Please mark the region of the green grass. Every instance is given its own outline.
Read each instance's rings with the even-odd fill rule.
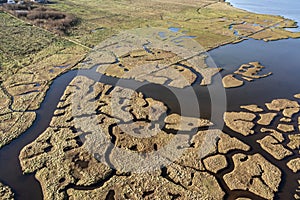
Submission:
[[[189,1],[173,3],[170,1],[148,0],[147,3],[143,0],[129,1],[131,0],[117,0],[113,1],[109,0],[90,1],[82,0],[57,0],[55,4],[50,5],[52,8],[73,14],[80,18],[81,22],[78,26],[71,29],[69,37],[76,40],[85,45],[92,47],[112,35],[124,30],[142,27],[158,27],[167,28],[171,26],[181,27],[183,31],[187,31],[187,34],[197,36],[196,40],[203,46],[208,49],[225,43],[232,42],[238,39],[229,28],[230,24],[245,22],[254,24],[256,23],[267,26],[283,20],[281,17],[275,16],[254,14],[233,8],[223,3],[219,3],[215,0],[207,0],[197,1],[197,5],[194,1]],[[198,10],[202,6],[210,3],[216,3],[211,5]]]
[[[6,103],[0,108],[13,115],[17,115],[27,110],[34,110],[38,109],[52,80],[62,73],[74,67],[87,53],[87,49],[52,33],[40,28],[26,23],[6,13],[0,12],[0,79],[1,89],[11,96],[12,101],[7,104],[7,99],[6,95],[0,96],[0,101]],[[12,119],[10,124],[7,120],[0,118],[0,125],[3,130],[8,130],[4,133],[0,133],[0,147],[8,143],[13,139],[17,137],[30,126],[35,118],[29,118],[21,122],[18,118]],[[55,66],[66,66],[66,68],[55,68]],[[8,109],[10,103],[13,110]],[[32,86],[37,83],[37,86]],[[30,93],[26,94],[27,90]],[[49,70],[53,71],[51,74]]]
[[[239,39],[228,27],[232,24],[238,24],[244,22],[251,24],[259,24],[266,26],[281,22],[283,18],[276,16],[254,14],[233,8],[223,3],[219,3],[215,0],[198,1],[197,5],[194,1],[189,1],[173,3],[170,1],[148,0],[146,5],[145,0],[138,0],[134,1],[126,0],[117,0],[113,1],[109,0],[90,1],[82,0],[58,0],[53,4],[45,5],[47,6],[68,13],[73,14],[80,19],[80,23],[76,26],[71,28],[67,37],[89,47],[93,47],[111,36],[125,30],[143,27],[160,27],[165,28],[172,27],[179,27],[189,35],[197,36],[195,40],[199,42],[204,48],[209,49],[227,43],[235,41]],[[60,47],[67,45],[62,38],[40,28],[32,26],[5,13],[0,13],[0,64],[1,74],[0,80],[3,80],[3,76],[15,73],[20,68],[34,60],[40,59],[40,51],[47,53],[48,48],[52,49],[56,46]],[[272,39],[280,38],[280,34],[286,37],[296,37],[297,35],[290,34],[283,30],[274,32]],[[285,21],[281,26],[288,26],[294,24],[290,21]],[[269,37],[272,32],[268,31],[265,37]],[[210,5],[200,9],[200,7],[211,3],[215,3]],[[54,52],[49,51],[49,56]]]
[[[11,74],[16,72],[16,70],[22,67],[22,60],[27,57],[38,52],[47,47],[51,44],[56,42],[57,40],[53,34],[27,24],[5,13],[0,12],[0,48],[1,53],[0,62],[1,76],[5,73]]]
[[[22,68],[30,66],[31,69],[35,63],[41,63],[48,58],[53,56],[55,59],[55,55],[60,55],[65,50],[65,54],[74,54],[74,58],[77,57],[75,54],[80,54],[84,55],[84,51],[80,50],[74,50],[73,46],[78,46],[52,33],[35,26],[33,26],[13,17],[6,13],[0,12],[0,73],[0,81],[5,81],[9,77],[17,73]],[[59,64],[60,60],[54,60],[50,62],[47,60],[48,63],[44,63],[48,65],[52,63]],[[65,62],[65,59],[61,56],[59,58]],[[36,69],[39,69],[39,66],[36,66]],[[73,62],[72,58],[69,62]],[[64,49],[70,49],[67,51]]]

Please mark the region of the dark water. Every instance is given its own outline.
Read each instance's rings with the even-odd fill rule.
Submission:
[[[242,64],[254,61],[258,61],[266,67],[262,72],[262,74],[270,72],[274,72],[271,76],[251,82],[245,81],[245,85],[241,87],[228,89],[226,90],[228,109],[230,111],[240,111],[239,106],[241,105],[256,104],[263,107],[265,103],[267,103],[277,98],[284,98],[293,99],[294,94],[300,93],[300,50],[299,52],[300,43],[300,39],[290,39],[270,42],[266,43],[266,42],[251,39],[237,44],[220,47],[210,52],[210,54],[218,66],[225,69],[222,73],[223,76],[231,73],[237,69]],[[230,135],[236,137],[252,146],[251,154],[256,153],[260,153],[268,160],[278,166],[283,173],[283,180],[280,186],[280,191],[276,194],[275,199],[294,199],[293,196],[298,186],[297,183],[297,179],[300,179],[300,175],[292,173],[285,165],[286,159],[279,161],[274,160],[268,153],[264,152],[256,142],[259,139],[264,135],[257,134],[246,138],[246,140],[238,134],[233,132],[225,127],[224,131]],[[257,198],[239,191],[232,193],[229,199],[233,199],[241,195],[255,199]],[[220,173],[220,176],[230,171],[230,168]],[[278,124],[272,124],[271,127],[276,127]],[[297,126],[297,122],[293,124]]]
[[[276,98],[292,98],[293,94],[300,93],[300,55],[299,50],[300,44],[300,40],[292,39],[270,42],[257,41],[252,39],[236,44],[223,46],[209,52],[209,53],[218,66],[224,68],[222,76],[233,72],[242,64],[254,61],[258,61],[266,67],[265,72],[273,72],[272,76],[251,82],[245,84],[243,87],[230,89],[226,90],[228,104],[227,109],[231,111],[238,110],[240,105],[249,104],[256,104],[261,105]],[[66,87],[69,83],[76,75],[78,71],[70,71],[56,79],[51,86],[40,109],[37,112],[37,118],[32,127],[25,132],[22,136],[0,150],[0,181],[12,187],[16,195],[16,199],[42,199],[42,195],[40,186],[33,175],[23,175],[20,168],[18,157],[20,150],[26,145],[31,142],[47,128],[57,104]],[[174,100],[174,94],[185,97],[185,107],[183,115],[198,117],[199,113],[194,112],[195,106],[191,101],[188,95],[186,95],[184,90],[163,88],[157,85],[146,85],[132,81],[124,81],[123,86],[131,88],[137,88],[147,96],[165,102],[170,109],[170,112],[182,112],[178,105],[178,101]],[[279,167],[284,173],[284,177],[287,177],[280,186],[280,190],[276,197],[278,199],[291,199],[297,186],[296,181],[299,176],[292,174],[286,167],[282,161],[274,161],[271,156],[261,150],[259,145],[255,142],[259,136],[252,136],[246,139],[239,135],[225,128],[224,130],[229,134],[237,137],[253,147],[250,153],[260,153]],[[199,103],[201,117],[210,118],[212,111],[210,95],[210,91],[208,87],[194,86]],[[216,107],[213,112],[217,112],[213,121],[222,128],[222,106],[212,105]],[[240,196],[247,196],[257,200],[258,197],[248,192],[234,191],[226,198],[230,199]],[[92,70],[80,73],[98,81],[100,76]],[[114,85],[118,80],[116,79],[103,76],[99,81]],[[212,88],[218,92],[219,80],[215,79]],[[219,174],[219,177],[231,170],[230,166]],[[223,188],[226,188],[223,183]]]
[[[247,63],[253,61],[259,61],[266,68],[262,70],[262,74],[272,72],[273,74],[269,77],[260,79],[250,82],[245,81],[245,85],[238,88],[227,89],[226,91],[228,103],[228,110],[236,110],[242,104],[251,104],[253,103],[262,105],[264,103],[276,98],[292,98],[295,93],[300,93],[300,39],[290,39],[270,42],[266,42],[250,39],[237,44],[230,44],[216,49],[210,52],[209,53],[219,67],[226,69],[221,72],[224,75],[229,74],[236,70],[241,64]]]
[[[286,18],[291,19],[297,22],[298,22],[298,28],[294,28],[288,29],[289,31],[298,32],[300,31],[299,22],[300,24],[300,1],[298,0],[226,0],[226,2],[230,2],[234,7],[243,9],[252,12],[262,14],[280,15]]]
[[[15,192],[15,198],[20,199],[29,200],[42,199],[42,193],[41,188],[39,184],[35,179],[33,175],[23,175],[21,169],[18,157],[20,150],[25,146],[34,140],[48,127],[52,117],[60,98],[69,82],[75,77],[76,73],[71,71],[57,78],[53,83],[47,94],[45,99],[41,105],[40,109],[36,111],[37,117],[32,126],[24,133],[17,139],[13,141],[8,145],[4,146],[0,151],[0,181],[10,186]]]

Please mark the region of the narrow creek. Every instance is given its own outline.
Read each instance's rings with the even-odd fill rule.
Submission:
[[[287,98],[291,99],[293,95],[300,92],[300,57],[299,55],[300,39],[290,39],[271,42],[264,42],[250,39],[237,44],[231,44],[220,47],[209,52],[210,55],[219,67],[223,67],[222,76],[232,73],[242,64],[254,61],[258,61],[267,68],[262,72],[273,72],[272,76],[246,83],[241,87],[226,90],[228,111],[240,111],[239,105],[256,104],[262,106],[267,102],[277,98]],[[19,153],[22,148],[34,140],[48,127],[59,100],[70,81],[77,75],[78,71],[68,71],[54,80],[43,101],[40,108],[36,111],[37,117],[33,125],[23,134],[18,138],[0,150],[0,181],[10,186],[15,193],[17,200],[33,199],[37,200],[43,198],[41,187],[32,174],[27,175],[23,175],[20,166],[18,158]],[[260,148],[256,141],[259,135],[248,138],[224,128],[227,133],[238,138],[253,147],[249,154],[260,153],[268,160],[284,171],[283,180],[278,193],[275,199],[292,199],[297,186],[296,180],[300,178],[298,174],[293,174],[282,162],[274,159]],[[146,97],[151,97],[165,103],[169,108],[171,112],[180,113],[180,109],[172,93],[157,85],[153,84],[141,87],[143,85],[135,81],[128,80],[124,82],[124,87],[133,88],[140,88],[137,90],[143,92]],[[192,86],[196,92],[201,112],[201,117],[206,118],[210,118],[211,114],[211,106],[209,88],[197,85]],[[223,189],[228,193],[226,199],[233,199],[238,196],[246,196],[254,199],[258,197],[251,193],[239,191],[229,192],[223,185]],[[93,68],[89,70],[81,70],[81,74],[98,81],[100,76]],[[187,109],[182,114],[187,116],[200,115],[193,113],[194,105],[189,105],[189,99],[187,95],[186,100]],[[102,76],[99,82],[115,85],[119,79]],[[217,121],[213,121],[217,126],[222,119],[222,113],[218,113],[218,117]],[[220,176],[232,170],[232,161],[230,166],[222,172]],[[184,90],[177,89],[177,92],[185,95]]]

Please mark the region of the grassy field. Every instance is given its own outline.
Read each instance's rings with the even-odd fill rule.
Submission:
[[[58,55],[62,56],[64,54],[60,50],[70,49],[67,54],[76,54],[80,53],[72,50],[76,45],[66,40],[61,38],[50,32],[44,30],[38,27],[34,26],[15,18],[12,16],[3,12],[0,12],[0,50],[1,54],[0,59],[0,81],[5,81],[10,77],[16,74],[22,68],[34,65],[34,63],[40,62],[44,59],[46,59],[54,55]],[[53,60],[50,62],[48,61],[44,63],[53,67],[56,61],[58,66],[61,62],[57,60]],[[34,67],[39,68],[39,65]]]
[[[284,26],[292,26],[294,22],[285,20],[281,17],[266,15],[262,15],[246,12],[232,7],[225,3],[222,3],[215,0],[191,1],[186,1],[183,3],[179,1],[168,1],[150,0],[146,2],[142,0],[133,1],[129,0],[110,1],[108,0],[94,1],[76,0],[57,0],[55,4],[49,5],[53,8],[73,14],[80,18],[81,22],[77,27],[73,28],[69,37],[78,41],[88,46],[92,47],[111,35],[126,29],[130,29],[142,27],[162,27],[166,28],[173,27],[178,27],[189,35],[197,36],[196,40],[203,46],[208,49],[227,43],[234,41],[239,40],[238,36],[234,35],[234,31],[229,29],[230,25],[247,23],[251,25],[247,32],[244,31],[244,27],[236,27],[237,31],[241,32],[243,36],[253,36],[258,31],[262,31],[271,27],[276,30],[280,30],[281,34],[269,32],[265,33],[261,39],[268,38],[278,39],[284,35],[290,37],[298,37],[300,36],[286,31],[281,31]],[[259,24],[262,27],[257,31],[255,24]],[[276,23],[276,28],[273,27]]]
[[[35,113],[29,111],[35,111],[43,100],[44,96],[52,81],[54,79],[62,73],[67,71],[74,67],[80,60],[82,60],[87,52],[87,49],[79,45],[73,43],[52,33],[22,21],[6,13],[2,12],[0,14],[0,73],[0,100],[1,104],[0,121],[0,148],[4,145],[8,143],[13,139],[17,137],[31,125],[35,118]],[[66,66],[64,67],[56,67],[58,66]]]
[[[0,13],[0,41],[1,45],[0,48],[1,54],[0,60],[1,74],[0,81],[8,77],[5,76],[13,74],[21,67],[23,59],[40,51],[56,40],[54,35],[41,30],[37,28],[34,28],[30,25],[20,21],[21,20],[16,19],[11,16],[4,13]]]

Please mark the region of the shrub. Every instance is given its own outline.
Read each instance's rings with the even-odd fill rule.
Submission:
[[[59,34],[67,34],[67,30],[71,27],[77,24],[79,21],[74,15],[68,14],[36,4],[36,5],[29,3],[28,3],[20,5],[18,4],[5,4],[5,5],[4,9],[9,12],[20,18],[24,18],[28,20],[32,23],[39,26],[43,27],[49,30]]]
[[[56,20],[63,19],[67,16],[64,14],[59,12],[51,11],[39,11],[33,10],[33,11],[28,13],[27,18],[27,19],[32,20],[39,19],[52,20]]]
[[[22,12],[15,12],[15,16],[19,18],[25,17],[26,19],[28,12],[24,11],[20,11]]]
[[[3,8],[8,11],[19,10],[31,10],[37,7],[32,4],[28,3],[23,3],[25,4],[3,4]]]

